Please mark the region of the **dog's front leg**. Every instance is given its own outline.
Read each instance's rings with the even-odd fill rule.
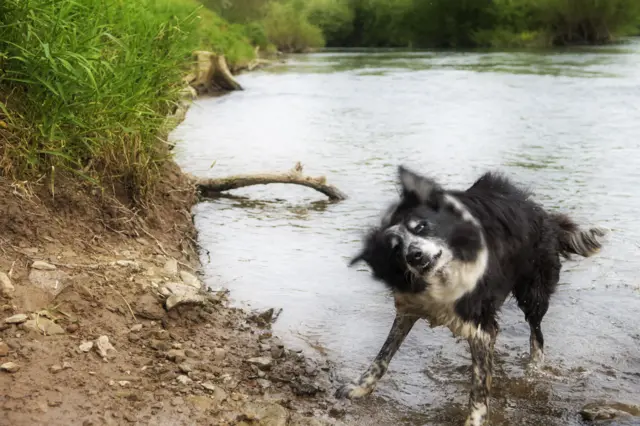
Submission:
[[[491,386],[493,359],[493,349],[495,337],[492,333],[482,331],[478,331],[475,336],[469,339],[472,358],[472,382],[469,406],[469,414],[464,426],[482,426],[488,414],[489,408],[489,398]]]
[[[371,393],[380,379],[386,372],[390,362],[396,352],[419,317],[397,313],[393,325],[385,342],[375,359],[366,371],[355,381],[340,387],[335,394],[336,398],[345,398],[354,399],[363,397]]]

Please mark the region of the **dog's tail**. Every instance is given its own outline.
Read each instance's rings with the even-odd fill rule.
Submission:
[[[576,254],[585,257],[591,256],[599,252],[602,246],[602,239],[607,233],[606,229],[595,227],[588,230],[583,230],[568,216],[564,214],[553,214],[552,217],[559,227],[558,240],[560,247],[560,253],[564,258],[569,258],[570,254]]]

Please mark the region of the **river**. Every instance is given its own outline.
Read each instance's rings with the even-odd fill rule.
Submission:
[[[347,261],[360,249],[362,233],[397,194],[396,167],[401,163],[434,176],[447,187],[466,188],[486,169],[501,170],[534,190],[536,199],[550,209],[566,211],[582,224],[606,226],[612,230],[601,253],[593,258],[565,262],[560,285],[543,323],[547,361],[543,373],[531,377],[524,372],[530,330],[514,300],[508,300],[501,313],[501,331],[497,344],[492,409],[493,425],[579,425],[579,407],[597,399],[640,403],[640,231],[638,190],[640,175],[640,43],[612,47],[533,52],[449,51],[402,52],[389,50],[335,51],[296,56],[282,64],[238,77],[245,90],[220,97],[197,100],[184,121],[170,136],[178,142],[176,158],[185,171],[201,176],[287,170],[300,160],[309,176],[322,175],[350,196],[342,203],[327,203],[322,195],[306,188],[272,184],[233,191],[233,195],[202,203],[194,208],[207,284],[213,288],[228,288],[235,303],[257,309],[274,307],[284,309],[273,328],[287,343],[337,363],[339,376],[352,380],[364,370],[383,343],[393,318],[393,303],[387,291],[362,268],[347,268]],[[468,398],[470,356],[465,343],[456,342],[447,329],[431,329],[419,322],[395,358],[374,395],[402,413],[396,424],[460,425]]]

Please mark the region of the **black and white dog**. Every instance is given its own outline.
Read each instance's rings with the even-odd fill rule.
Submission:
[[[352,262],[364,261],[369,265],[375,278],[382,281],[394,292],[396,317],[386,341],[370,367],[355,381],[341,387],[336,393],[337,398],[358,398],[370,394],[387,369],[392,358],[417,320],[421,318],[428,320],[431,327],[446,326],[456,336],[468,340],[473,366],[469,413],[465,426],[480,426],[488,415],[488,403],[491,381],[494,343],[499,330],[497,319],[499,309],[510,294],[515,297],[530,326],[530,359],[535,366],[543,361],[543,338],[541,323],[557,285],[561,268],[560,256],[568,258],[572,253],[586,257],[599,251],[605,231],[598,228],[582,230],[566,215],[548,212],[531,199],[530,193],[516,186],[500,174],[486,173],[465,191],[446,190],[430,178],[421,176],[400,165],[399,176],[402,189],[400,201],[391,206],[379,225],[369,232],[363,250]]]

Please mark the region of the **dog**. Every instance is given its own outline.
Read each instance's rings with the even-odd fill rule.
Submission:
[[[517,186],[501,173],[487,172],[465,191],[446,190],[433,179],[419,174],[403,166],[398,166],[398,173],[401,189],[399,201],[391,205],[379,224],[367,234],[362,251],[351,261],[350,266],[363,261],[370,267],[373,277],[391,289],[395,300],[396,316],[386,341],[369,367],[358,379],[339,388],[335,397],[354,399],[369,395],[386,371],[394,355],[418,319],[426,319],[431,327],[442,326],[449,328],[454,336],[468,340],[472,359],[472,382],[466,426],[481,426],[488,417],[494,346],[499,329],[497,318],[500,308],[510,294],[514,296],[530,327],[530,364],[538,367],[544,360],[544,342],[541,324],[559,280],[562,258],[569,258],[572,254],[588,257],[600,251],[606,231],[601,228],[582,229],[566,214],[549,212],[532,200],[531,192]]]

